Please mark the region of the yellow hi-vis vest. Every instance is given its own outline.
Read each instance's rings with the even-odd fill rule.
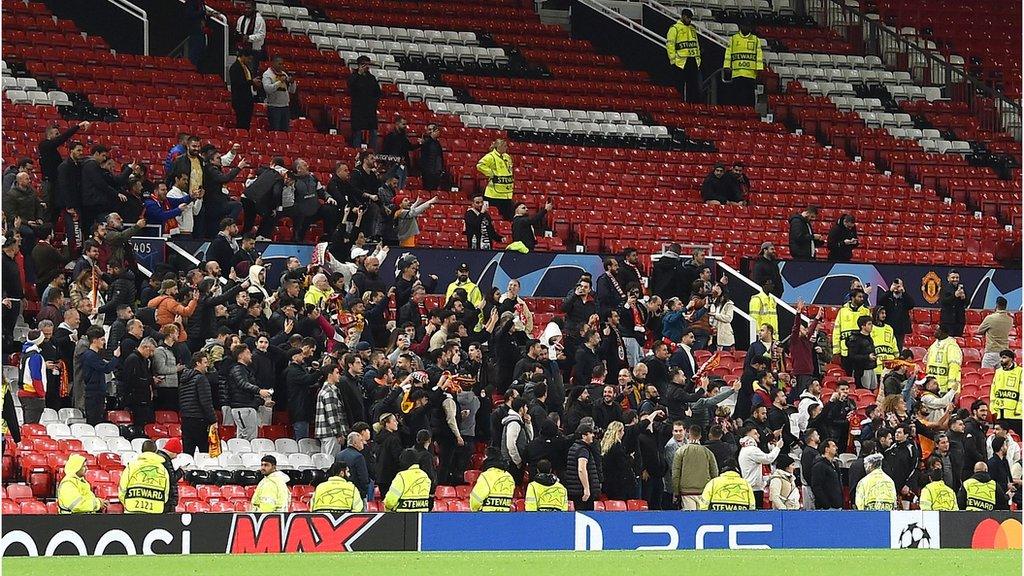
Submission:
[[[513,161],[509,154],[501,154],[496,150],[492,150],[478,161],[476,169],[490,179],[484,193],[484,198],[490,198],[508,200],[512,199],[514,186]]]
[[[727,471],[707,483],[701,495],[700,510],[732,511],[737,510],[753,510],[757,508],[752,489],[749,483],[735,471]]]
[[[966,493],[966,505],[964,510],[969,511],[991,511],[995,509],[996,505],[996,494],[997,486],[995,481],[991,480],[983,483],[974,478],[969,478],[963,482],[963,488]]]
[[[1020,419],[1022,415],[1020,399],[1020,392],[1022,369],[1020,365],[1016,365],[1008,371],[998,367],[994,375],[990,392],[990,408],[997,419]]]
[[[737,31],[731,38],[726,48],[723,66],[731,70],[733,77],[744,77],[754,79],[757,75],[757,71],[764,69],[762,49],[760,43],[760,39],[754,34],[743,35]]]
[[[362,512],[364,508],[363,500],[354,484],[339,476],[332,476],[317,486],[312,498],[310,508],[311,512],[332,512],[336,513],[355,512]]]
[[[952,383],[959,383],[961,379],[962,351],[954,338],[949,337],[944,340],[933,342],[926,353],[925,360],[927,375],[936,377],[940,390],[943,394],[949,389]]]
[[[78,454],[71,454],[64,467],[65,475],[59,484],[57,490],[57,502],[60,514],[85,513],[98,512],[102,507],[102,503],[94,494],[88,482],[79,475],[85,463],[84,457]]]
[[[398,512],[428,512],[430,508],[430,498],[432,493],[430,477],[414,463],[407,469],[397,474],[384,500],[385,511]]]
[[[877,468],[862,478],[857,485],[855,497],[856,510],[894,510],[896,503],[896,491],[894,483],[881,469]]]
[[[288,512],[291,504],[291,493],[287,484],[288,476],[280,471],[276,471],[261,479],[254,492],[250,503],[254,511],[267,513],[276,512]]]
[[[493,467],[482,472],[478,478],[470,495],[470,509],[474,511],[495,512],[507,512],[511,510],[515,487],[514,479],[508,472],[499,468]]]
[[[848,356],[848,350],[846,340],[852,334],[859,331],[857,324],[857,320],[862,316],[870,317],[870,311],[867,306],[862,305],[856,310],[852,309],[851,304],[847,303],[840,308],[834,323],[832,338],[832,346],[833,354],[838,354],[843,357]]]
[[[874,346],[877,362],[875,370],[876,374],[881,375],[884,368],[884,362],[888,360],[895,359],[899,353],[899,349],[892,326],[887,325],[873,326],[871,336]]]
[[[700,46],[696,29],[691,25],[687,25],[678,20],[667,33],[666,42],[666,49],[670,63],[680,68],[685,68],[688,58],[694,58],[699,68],[701,61]]]
[[[164,464],[164,457],[158,454],[149,452],[144,452],[126,467],[122,474],[119,487],[119,498],[123,505],[125,513],[140,513],[159,514],[164,512],[164,507],[169,498],[171,480]]]
[[[548,486],[535,481],[529,483],[526,493],[525,504],[525,511],[567,511],[568,507],[567,490],[561,483],[556,481],[553,485]]]
[[[958,511],[958,507],[956,495],[952,489],[941,480],[928,483],[922,490],[920,498],[920,506],[921,510],[947,511]]]
[[[766,324],[772,327],[775,335],[778,335],[778,327],[777,306],[773,297],[769,294],[762,291],[751,297],[748,308],[749,313],[755,325],[756,331],[759,330],[762,325]]]

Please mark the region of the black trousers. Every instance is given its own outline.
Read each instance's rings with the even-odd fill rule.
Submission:
[[[239,104],[234,106],[234,110],[236,117],[236,126],[240,129],[248,129],[250,128],[254,107],[252,103],[247,104],[249,105]]]
[[[684,100],[689,103],[704,103],[704,97],[701,85],[701,76],[699,68],[694,58],[688,58],[685,66],[676,72],[676,87],[681,96],[684,96]]]
[[[308,216],[304,216],[296,212],[292,215],[294,228],[293,229],[293,241],[297,242],[303,239],[309,225],[319,220],[323,223],[325,234],[329,236],[337,226],[340,219],[340,215],[336,206],[328,204],[323,204],[318,209],[316,213]]]
[[[246,196],[241,197],[244,214],[244,223],[243,230],[248,231],[256,226],[256,217],[259,216],[261,220],[257,231],[257,235],[270,238],[273,232],[275,221],[272,215],[273,208],[258,205]]]
[[[181,421],[182,437],[183,449],[186,454],[193,455],[197,450],[204,453],[209,452],[209,427],[202,419],[185,417]]]
[[[133,424],[140,427],[154,422],[154,409],[153,404],[149,403],[143,404],[129,404],[128,408],[132,414],[133,420]]]
[[[498,209],[500,214],[505,220],[512,221],[515,215],[514,208],[515,208],[515,204],[512,199],[498,199],[487,197],[485,197],[485,201]]]
[[[756,80],[751,78],[739,77],[732,77],[731,96],[730,100],[728,104],[739,106],[753,107],[756,102]]]
[[[106,421],[105,407],[106,408],[105,394],[99,393],[86,392],[85,399],[85,408],[87,423],[94,425]]]
[[[594,511],[594,501],[597,496],[592,494],[590,500],[584,501],[580,498],[573,498],[572,501],[574,505],[574,511]]]

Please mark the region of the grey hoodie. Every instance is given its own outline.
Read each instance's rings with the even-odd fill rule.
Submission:
[[[518,468],[522,468],[526,445],[532,440],[533,436],[532,426],[525,426],[522,417],[516,412],[511,411],[502,420],[502,430],[501,451],[504,458]]]

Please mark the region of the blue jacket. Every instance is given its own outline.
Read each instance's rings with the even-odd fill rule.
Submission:
[[[166,201],[174,207],[166,211],[156,200],[150,197],[144,201],[145,215],[147,223],[162,225],[169,220],[181,215],[181,204],[192,200],[188,195],[182,198],[168,198]]]
[[[358,489],[362,498],[366,499],[368,491],[370,479],[365,459],[361,452],[350,446],[340,452],[336,457],[336,461],[347,463],[348,469],[349,479]]]
[[[670,311],[665,313],[662,318],[662,330],[663,336],[671,341],[677,343],[680,341],[683,331],[686,327],[687,323],[684,317],[684,309],[677,311]]]
[[[108,361],[103,359],[100,355],[91,349],[87,349],[81,356],[82,361],[83,379],[85,386],[85,390],[87,394],[106,394],[106,385],[105,374],[113,372],[119,362],[119,358],[115,356],[112,360]]]

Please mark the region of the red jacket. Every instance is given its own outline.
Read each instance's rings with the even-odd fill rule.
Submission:
[[[802,375],[813,375],[816,371],[816,361],[814,349],[814,341],[810,338],[803,338],[800,333],[801,322],[795,317],[789,343],[792,368],[791,372],[793,376]],[[818,324],[817,320],[812,320],[808,328],[808,334],[812,336]]]

